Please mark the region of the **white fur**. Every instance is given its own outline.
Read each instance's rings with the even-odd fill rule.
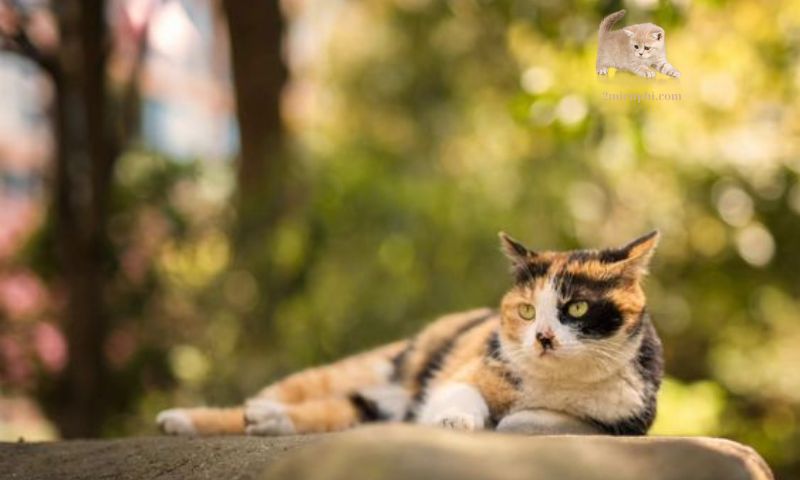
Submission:
[[[394,365],[389,361],[385,360],[381,360],[372,364],[372,368],[377,378],[378,378],[384,381],[388,381],[393,373],[394,371]]]
[[[466,430],[470,431],[483,429],[489,416],[488,407],[482,395],[474,386],[464,383],[449,383],[433,390],[427,400],[423,405],[419,414],[418,422],[424,424],[444,427],[459,430]]]
[[[272,400],[260,398],[256,398],[247,402],[245,406],[245,430],[248,435],[289,435],[297,432],[292,421],[289,417],[283,404]]]
[[[632,365],[605,379],[594,382],[584,382],[563,378],[549,378],[542,375],[526,381],[524,393],[520,396],[521,402],[514,408],[541,409],[559,411],[580,418],[590,417],[600,421],[613,421],[627,417],[633,412],[640,411],[644,405],[645,384],[635,372],[635,368]]]
[[[558,293],[554,284],[550,281],[542,288],[537,291],[535,295],[535,301],[536,317],[534,322],[528,327],[523,335],[523,346],[527,348],[531,348],[537,353],[542,353],[542,346],[535,340],[538,333],[553,332],[557,343],[572,343],[577,342],[577,338],[572,330],[560,322],[558,305],[559,301]]]
[[[197,432],[188,413],[183,409],[175,408],[162,411],[157,415],[156,422],[164,433],[172,435],[195,435]]]
[[[375,403],[379,411],[384,414],[388,415],[387,420],[394,421],[402,421],[411,402],[411,397],[407,389],[400,385],[396,384],[386,384],[367,387],[358,391],[359,394]]]

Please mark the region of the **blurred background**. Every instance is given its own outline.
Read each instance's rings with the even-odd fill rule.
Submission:
[[[156,411],[175,405],[235,403],[285,373],[410,334],[438,314],[497,303],[510,282],[495,234],[501,228],[537,249],[618,245],[654,227],[664,234],[647,286],[651,312],[665,342],[667,367],[654,434],[725,436],[754,446],[781,476],[800,477],[800,63],[800,3],[792,1],[712,0],[553,1],[549,0],[261,0],[0,0],[0,440],[153,434]],[[621,24],[652,21],[665,27],[669,58],[684,77],[644,82],[623,74],[600,80],[593,74],[597,26],[603,16],[623,7],[630,11]],[[615,100],[618,93],[666,92],[668,100]]]

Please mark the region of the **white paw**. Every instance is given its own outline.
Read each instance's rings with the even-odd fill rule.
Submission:
[[[606,68],[598,68],[596,71],[598,75],[602,75],[601,76],[609,74],[608,73],[608,69]]]
[[[671,76],[675,78],[680,78],[681,74],[680,72],[676,70],[673,70],[667,73],[669,74],[667,75]]]
[[[287,414],[285,406],[282,403],[266,399],[254,399],[246,402],[244,413],[245,418],[246,432],[249,435],[260,435],[269,436],[294,434],[296,431],[293,423]]]
[[[190,416],[186,410],[177,408],[161,411],[156,418],[156,422],[159,427],[164,433],[172,435],[193,435],[197,433]]]
[[[656,73],[650,70],[643,70],[639,72],[639,75],[645,78],[654,78]]]
[[[453,430],[470,431],[480,430],[484,428],[484,419],[479,415],[462,412],[450,411],[435,416],[433,420],[434,425]]]

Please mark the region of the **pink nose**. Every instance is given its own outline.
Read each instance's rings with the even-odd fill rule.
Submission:
[[[555,334],[549,329],[544,332],[539,332],[536,334],[536,338],[539,343],[544,350],[551,350],[555,348],[554,342]]]

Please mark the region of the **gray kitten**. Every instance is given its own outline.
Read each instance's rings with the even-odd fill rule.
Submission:
[[[621,10],[606,16],[600,24],[596,67],[597,75],[607,75],[609,67],[630,72],[646,78],[655,78],[655,73],[651,68],[673,77],[680,77],[681,73],[667,61],[664,41],[665,33],[663,27],[650,23],[631,25],[615,31],[610,31],[615,23],[625,15],[626,10]]]

